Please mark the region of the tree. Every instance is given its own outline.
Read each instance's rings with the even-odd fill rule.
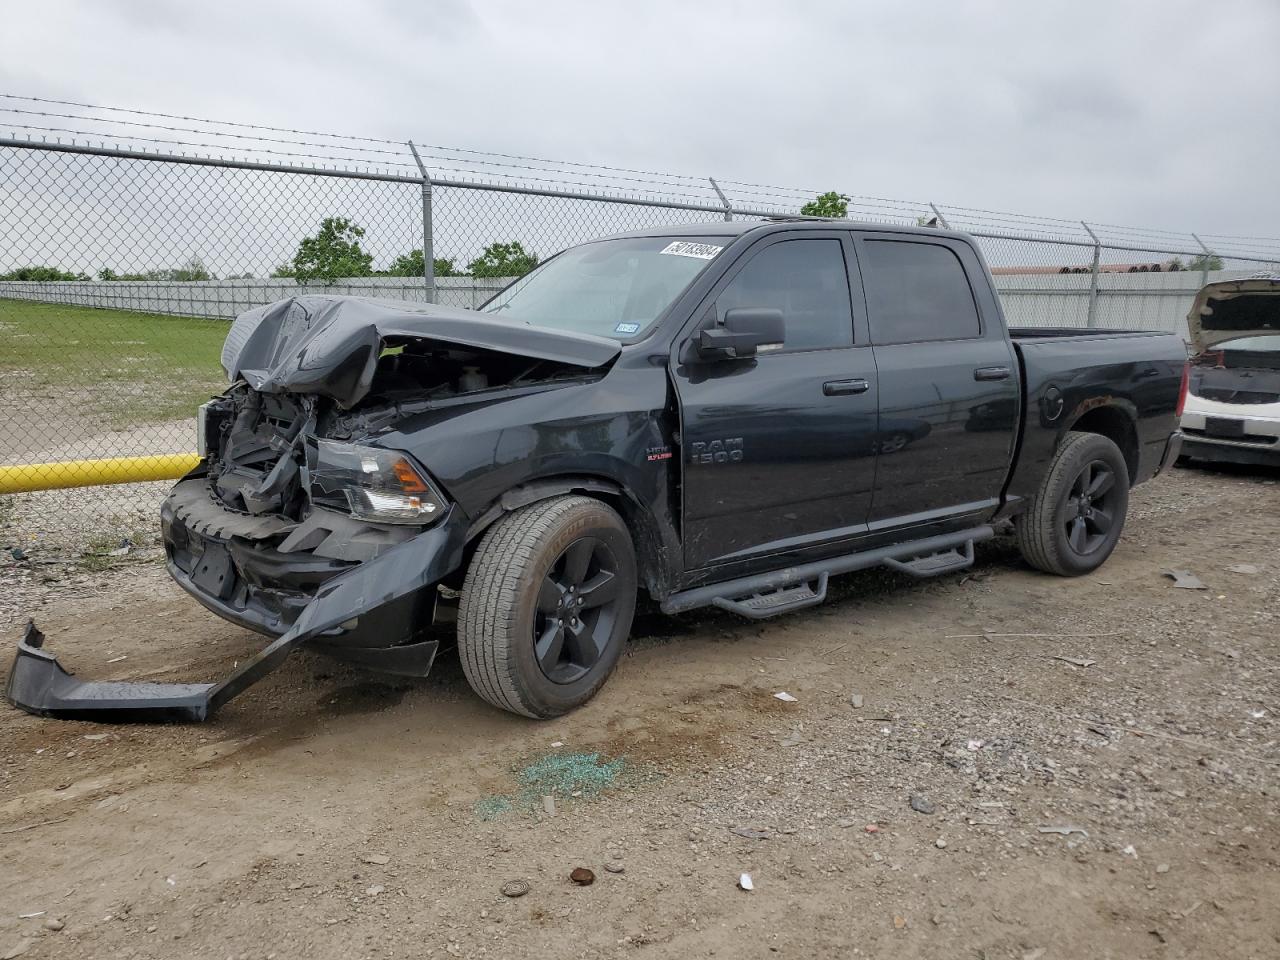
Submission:
[[[849,197],[834,191],[830,191],[822,194],[802,206],[800,213],[805,216],[837,218],[847,218]]]
[[[177,281],[203,281],[213,279],[199,254],[193,254],[185,265],[167,272],[171,275],[165,278]]]
[[[499,242],[492,243],[474,260],[468,264],[468,270],[474,277],[521,277],[538,265],[537,254],[526,250],[518,240],[505,243]]]
[[[1222,258],[1216,254],[1210,253],[1206,254],[1202,253],[1192,258],[1184,269],[1191,271],[1216,271],[1221,270],[1225,267]]]
[[[422,249],[416,249],[406,254],[402,254],[395,259],[385,274],[389,276],[420,277],[424,274],[424,255]],[[454,259],[433,258],[434,272],[435,277],[452,277],[461,275],[460,271],[456,270]]]
[[[292,276],[300,285],[317,281],[327,285],[341,278],[372,276],[372,256],[362,249],[359,240],[365,236],[365,230],[347,218],[330,217],[324,219],[316,236],[304,238],[300,243],[291,264],[278,268],[272,276]]]

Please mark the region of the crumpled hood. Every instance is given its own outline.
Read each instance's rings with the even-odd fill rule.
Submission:
[[[1224,341],[1241,337],[1272,334],[1280,334],[1280,275],[1260,274],[1236,280],[1215,281],[1204,286],[1197,295],[1188,318],[1189,335],[1195,352],[1201,353]]]
[[[380,352],[386,343],[414,339],[487,349],[507,354],[568,364],[590,370],[608,363],[620,353],[620,344],[610,339],[531,326],[476,311],[403,301],[353,297],[312,295],[292,298],[249,310],[235,319],[222,349],[221,364],[232,382],[242,378],[256,390],[269,393],[291,392],[329,397],[345,409],[356,405],[368,392]]]

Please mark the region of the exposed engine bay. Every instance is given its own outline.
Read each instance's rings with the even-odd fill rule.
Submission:
[[[349,410],[330,397],[260,392],[242,380],[233,385],[226,394],[201,408],[200,445],[208,465],[210,487],[226,508],[254,515],[272,514],[300,521],[308,511],[310,480],[320,467],[318,440],[359,442],[410,415],[465,403],[479,403],[544,390],[564,383],[583,382],[599,376],[562,362],[516,356],[478,348],[442,347],[429,341],[402,340],[384,347],[377,359],[367,393]]]
[[[425,677],[440,643],[427,630],[433,622],[439,586],[460,569],[469,521],[410,452],[379,444],[379,437],[409,418],[451,406],[460,412],[600,378],[621,349],[616,341],[534,328],[443,307],[345,297],[299,297],[247,311],[232,324],[221,359],[231,387],[201,408],[197,421],[202,464],[174,487],[160,510],[169,573],[200,603],[230,621],[277,638],[219,684],[165,684],[80,681],[43,648],[43,634],[30,623],[5,687],[7,697],[27,710],[54,716],[203,719],[274,668],[300,643],[387,673]]]

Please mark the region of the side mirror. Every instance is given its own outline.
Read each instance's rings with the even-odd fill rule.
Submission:
[[[700,331],[698,353],[705,359],[718,359],[725,358],[738,359],[752,357],[758,352],[780,349],[785,341],[785,325],[782,311],[775,308],[739,308],[729,309],[725,314],[723,324]]]

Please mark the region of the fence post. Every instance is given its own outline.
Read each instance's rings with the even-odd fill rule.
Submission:
[[[708,179],[723,206],[725,211],[724,218],[726,222],[732,221],[733,217],[733,210],[731,205],[714,178],[708,177]]]
[[[413,143],[409,140],[408,144],[420,171],[421,176],[424,276],[425,298],[428,303],[436,303],[436,291],[434,261],[433,234],[432,186],[430,177]]]
[[[1190,234],[1200,247],[1203,253],[1201,276],[1201,280],[1200,284],[1202,288],[1208,283],[1209,267],[1209,261],[1213,253],[1195,233]]]
[[[1091,270],[1091,282],[1088,301],[1087,326],[1093,328],[1096,324],[1096,309],[1098,293],[1098,285],[1100,266],[1100,254],[1101,246],[1098,238],[1086,222],[1081,221],[1082,226],[1093,242],[1093,256]]]
[[[943,229],[950,229],[948,222],[936,206],[931,202],[929,202],[928,206],[935,216],[938,222]]]

